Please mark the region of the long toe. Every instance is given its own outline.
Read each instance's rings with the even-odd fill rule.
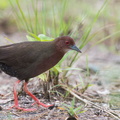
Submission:
[[[47,105],[41,102],[38,102],[37,104],[42,106],[46,108],[48,108],[52,106],[55,106],[53,105]]]
[[[14,108],[18,110],[25,111],[36,111],[38,109],[32,108],[30,109],[22,108],[18,106],[13,105],[12,107],[8,108],[9,111],[11,109]]]
[[[47,105],[41,102],[35,102],[31,104],[33,105],[32,106],[36,104],[39,106],[41,106],[45,107],[49,109],[52,109],[56,106],[54,105]]]

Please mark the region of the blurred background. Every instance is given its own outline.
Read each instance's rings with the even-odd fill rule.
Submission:
[[[118,0],[58,0],[0,0],[0,46],[17,42],[31,40],[26,36],[28,35],[36,38],[39,34],[43,34],[52,38],[58,37],[59,36],[68,35],[74,38],[78,47],[82,50],[82,54],[77,54],[73,52],[70,52],[65,60],[60,66],[63,70],[62,74],[61,72],[59,78],[64,78],[65,82],[62,82],[75,87],[83,93],[91,98],[97,97],[102,98],[107,107],[116,110],[120,110],[120,11],[119,13],[120,7],[120,1]],[[5,76],[4,74],[0,80],[2,80]],[[68,69],[66,73],[63,69]],[[72,69],[68,68],[66,66],[72,67]]]

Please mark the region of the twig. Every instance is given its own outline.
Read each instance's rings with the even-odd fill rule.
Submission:
[[[3,111],[5,112],[5,116],[7,114],[12,114],[17,116],[20,117],[20,115],[14,112],[7,111]]]
[[[71,90],[78,95],[79,95],[83,98],[93,102],[100,102],[100,103],[104,101],[101,100],[89,98],[88,96],[86,96],[79,92],[74,90]]]
[[[11,92],[8,93],[2,97],[2,99],[5,98],[11,94]]]
[[[14,112],[10,112],[13,114],[19,117],[20,117],[20,115]]]
[[[112,111],[109,111],[104,109],[100,106],[95,104],[92,102],[82,98],[79,96],[69,88],[66,86],[62,85],[63,90],[64,89],[74,96],[78,99],[86,104],[91,105],[92,105],[92,107],[99,109],[107,113],[112,116],[118,120],[120,120],[120,118],[117,114]]]

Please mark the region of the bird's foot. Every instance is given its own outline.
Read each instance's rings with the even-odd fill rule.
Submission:
[[[36,111],[38,109],[31,108],[33,109],[28,109],[22,108],[16,105],[14,105],[11,107],[7,109],[9,110],[13,108],[23,111]]]

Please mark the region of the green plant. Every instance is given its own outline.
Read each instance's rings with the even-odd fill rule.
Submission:
[[[6,0],[2,1],[2,0],[0,2],[0,9],[4,9],[8,7],[9,6],[9,2]]]
[[[82,107],[83,106],[75,107],[75,98],[74,96],[73,100],[72,100],[70,105],[66,104],[62,104],[64,105],[62,106],[68,113],[71,117],[75,117],[79,114],[84,112],[86,111],[81,111]]]

